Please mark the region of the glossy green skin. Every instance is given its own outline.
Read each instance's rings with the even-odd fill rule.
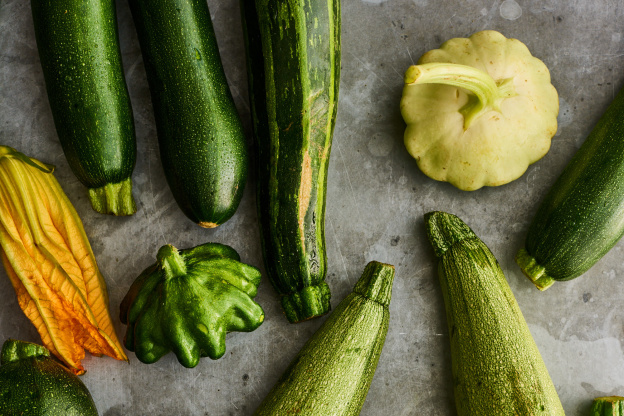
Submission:
[[[239,204],[246,181],[248,160],[245,134],[225,77],[206,0],[129,0],[142,51],[154,109],[162,163],[169,186],[178,204],[187,217],[202,226],[212,228],[228,220],[235,212]]]
[[[261,276],[259,271],[254,267],[241,263],[238,254],[231,247],[215,243],[207,243],[193,248],[179,251],[170,245],[164,246],[159,250],[156,264],[146,269],[134,282],[122,302],[120,309],[120,321],[128,325],[124,341],[126,348],[135,352],[138,359],[145,363],[153,363],[172,350],[181,364],[187,367],[195,367],[201,357],[220,358],[225,352],[225,339],[227,332],[236,331],[250,332],[256,329],[264,320],[264,311],[253,299],[256,295]]]
[[[327,263],[325,249],[324,224],[327,170],[337,107],[340,67],[340,0],[314,1],[241,0],[241,6],[246,42],[249,86],[254,132],[257,143],[258,179],[257,200],[265,267],[272,285],[282,298],[282,306],[290,322],[299,322],[330,311],[330,292],[325,280]]]
[[[526,253],[517,257],[519,263],[529,278],[539,278],[542,274],[556,281],[570,280],[584,273],[609,251],[624,234],[624,90],[621,90],[586,140],[568,164],[541,204],[530,226],[525,245]]]
[[[498,263],[486,245],[456,216],[442,212],[433,212],[425,215],[426,228],[429,239],[439,260],[438,273],[445,304],[451,344],[453,382],[458,416],[532,416],[536,415],[563,416],[564,412],[556,391],[537,347],[502,271]]]
[[[594,401],[589,416],[624,416],[624,397],[614,396],[608,397],[601,397],[594,399]]]
[[[362,276],[356,284],[352,293],[348,295],[299,352],[277,383],[255,412],[255,416],[295,415],[318,416],[359,416],[374,375],[387,334],[389,318],[389,307],[394,276],[394,266],[373,261],[367,265]]]
[[[70,167],[79,180],[89,188],[100,188],[107,184],[115,184],[130,178],[135,164],[136,148],[133,116],[123,71],[117,31],[115,0],[31,0],[31,4],[38,49],[45,80],[48,96],[58,135]]]
[[[3,344],[2,355],[2,364],[0,368],[0,415],[51,416],[97,416],[98,413],[90,393],[78,377],[51,358],[48,350],[42,346],[20,341],[8,340]]]

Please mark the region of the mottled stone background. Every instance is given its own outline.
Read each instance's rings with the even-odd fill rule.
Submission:
[[[432,254],[425,237],[422,215],[431,210],[446,210],[462,217],[490,247],[502,265],[544,358],[568,415],[586,415],[591,400],[598,395],[624,394],[622,286],[622,242],[582,278],[555,286],[540,294],[512,261],[541,199],[624,82],[624,2],[620,0],[504,0],[342,0],[343,56],[339,107],[329,174],[326,224],[329,265],[328,281],[335,306],[350,290],[368,261],[374,259],[397,265],[387,341],[362,415],[454,415],[446,321]],[[424,177],[402,145],[403,124],[398,106],[402,88],[402,73],[423,53],[452,37],[465,37],[481,29],[495,29],[521,40],[549,67],[561,101],[560,124],[549,153],[512,184],[468,193]],[[226,243],[238,250],[244,261],[262,268],[252,174],[239,210],[229,222],[213,231],[200,229],[183,216],[166,185],[160,163],[151,104],[136,35],[126,1],[117,1],[124,66],[135,115],[139,155],[133,178],[138,211],[133,218],[112,218],[92,212],[83,187],[69,171],[55,132],[36,49],[29,4],[27,0],[0,0],[0,142],[57,166],[56,175],[81,216],[110,291],[111,309],[119,336],[126,330],[118,319],[118,305],[134,278],[153,261],[157,248],[168,242],[182,248],[210,241]],[[290,326],[283,317],[273,290],[264,278],[257,299],[266,311],[266,322],[254,333],[229,335],[226,356],[216,362],[205,358],[195,369],[184,369],[171,354],[149,367],[130,354],[130,365],[107,358],[85,358],[87,373],[83,378],[103,416],[142,415],[251,415],[292,358],[324,319]],[[242,33],[237,0],[208,0],[228,80],[248,133],[250,127]],[[39,342],[38,334],[20,310],[4,270],[0,270],[0,341],[10,337]]]

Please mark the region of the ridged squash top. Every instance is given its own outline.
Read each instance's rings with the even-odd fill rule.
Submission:
[[[427,234],[439,260],[438,273],[446,308],[451,347],[452,368],[457,411],[459,416],[506,416],[564,415],[563,409],[547,370],[517,303],[498,263],[488,248],[463,221],[453,215],[442,212],[432,212],[425,215]]]
[[[475,190],[485,186],[498,186],[516,179],[524,173],[529,165],[543,157],[549,149],[552,136],[556,133],[559,104],[557,92],[550,82],[550,74],[543,62],[532,56],[526,45],[515,39],[508,39],[498,32],[489,30],[475,33],[470,38],[455,38],[446,42],[438,49],[432,50],[423,55],[416,66],[409,67],[405,75],[405,85],[401,102],[401,111],[407,126],[404,137],[405,146],[426,175],[436,180],[447,181],[461,190]]]

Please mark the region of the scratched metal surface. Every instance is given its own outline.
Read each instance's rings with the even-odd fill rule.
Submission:
[[[350,291],[367,261],[374,259],[397,265],[390,328],[381,359],[362,415],[454,415],[447,328],[432,254],[424,235],[422,215],[431,210],[446,210],[462,217],[489,246],[500,261],[543,356],[568,415],[585,415],[592,397],[624,393],[623,319],[621,304],[624,242],[619,244],[583,277],[539,293],[512,262],[540,200],[624,82],[624,3],[620,0],[451,1],[415,0],[343,0],[342,77],[338,115],[329,174],[326,226],[329,263],[328,279],[335,305]],[[529,169],[520,179],[503,187],[467,193],[423,176],[402,145],[403,124],[398,107],[404,70],[423,53],[451,37],[464,37],[483,29],[495,29],[524,42],[549,68],[561,101],[559,129],[548,155]],[[187,248],[207,241],[225,242],[238,250],[244,261],[262,268],[252,174],[239,210],[232,220],[213,231],[201,229],[186,219],[175,204],[163,176],[143,64],[127,3],[117,2],[124,65],[135,115],[139,154],[134,179],[138,213],[132,218],[101,217],[90,209],[84,189],[71,174],[58,143],[47,99],[33,32],[29,4],[26,0],[0,0],[0,142],[57,166],[56,175],[81,216],[110,291],[111,309],[119,335],[126,331],[117,318],[118,305],[135,276],[152,262],[159,246],[168,243]],[[266,321],[255,333],[229,335],[226,356],[216,362],[204,358],[195,369],[184,369],[171,354],[154,365],[143,365],[130,353],[130,364],[88,356],[84,362],[88,372],[82,379],[90,389],[101,415],[250,415],[290,361],[323,319],[292,326],[283,318],[274,293],[265,278],[256,297],[266,312]],[[241,115],[249,132],[249,116],[242,36],[237,1],[209,1],[226,72]],[[39,342],[37,332],[20,311],[4,270],[0,270],[0,341],[10,337]]]

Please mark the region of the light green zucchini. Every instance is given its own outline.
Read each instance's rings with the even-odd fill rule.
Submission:
[[[426,228],[429,239],[439,260],[438,269],[439,278],[445,303],[451,346],[452,367],[457,411],[459,416],[563,416],[564,412],[556,391],[537,347],[502,271],[498,263],[488,248],[465,223],[456,216],[442,212],[432,212],[425,215]]]
[[[299,415],[314,416],[355,416],[359,414],[367,394],[378,363],[388,328],[389,310],[394,272],[393,266],[373,261],[366,266],[363,274],[355,286],[353,292],[347,296],[301,350],[257,410],[255,416]]]

